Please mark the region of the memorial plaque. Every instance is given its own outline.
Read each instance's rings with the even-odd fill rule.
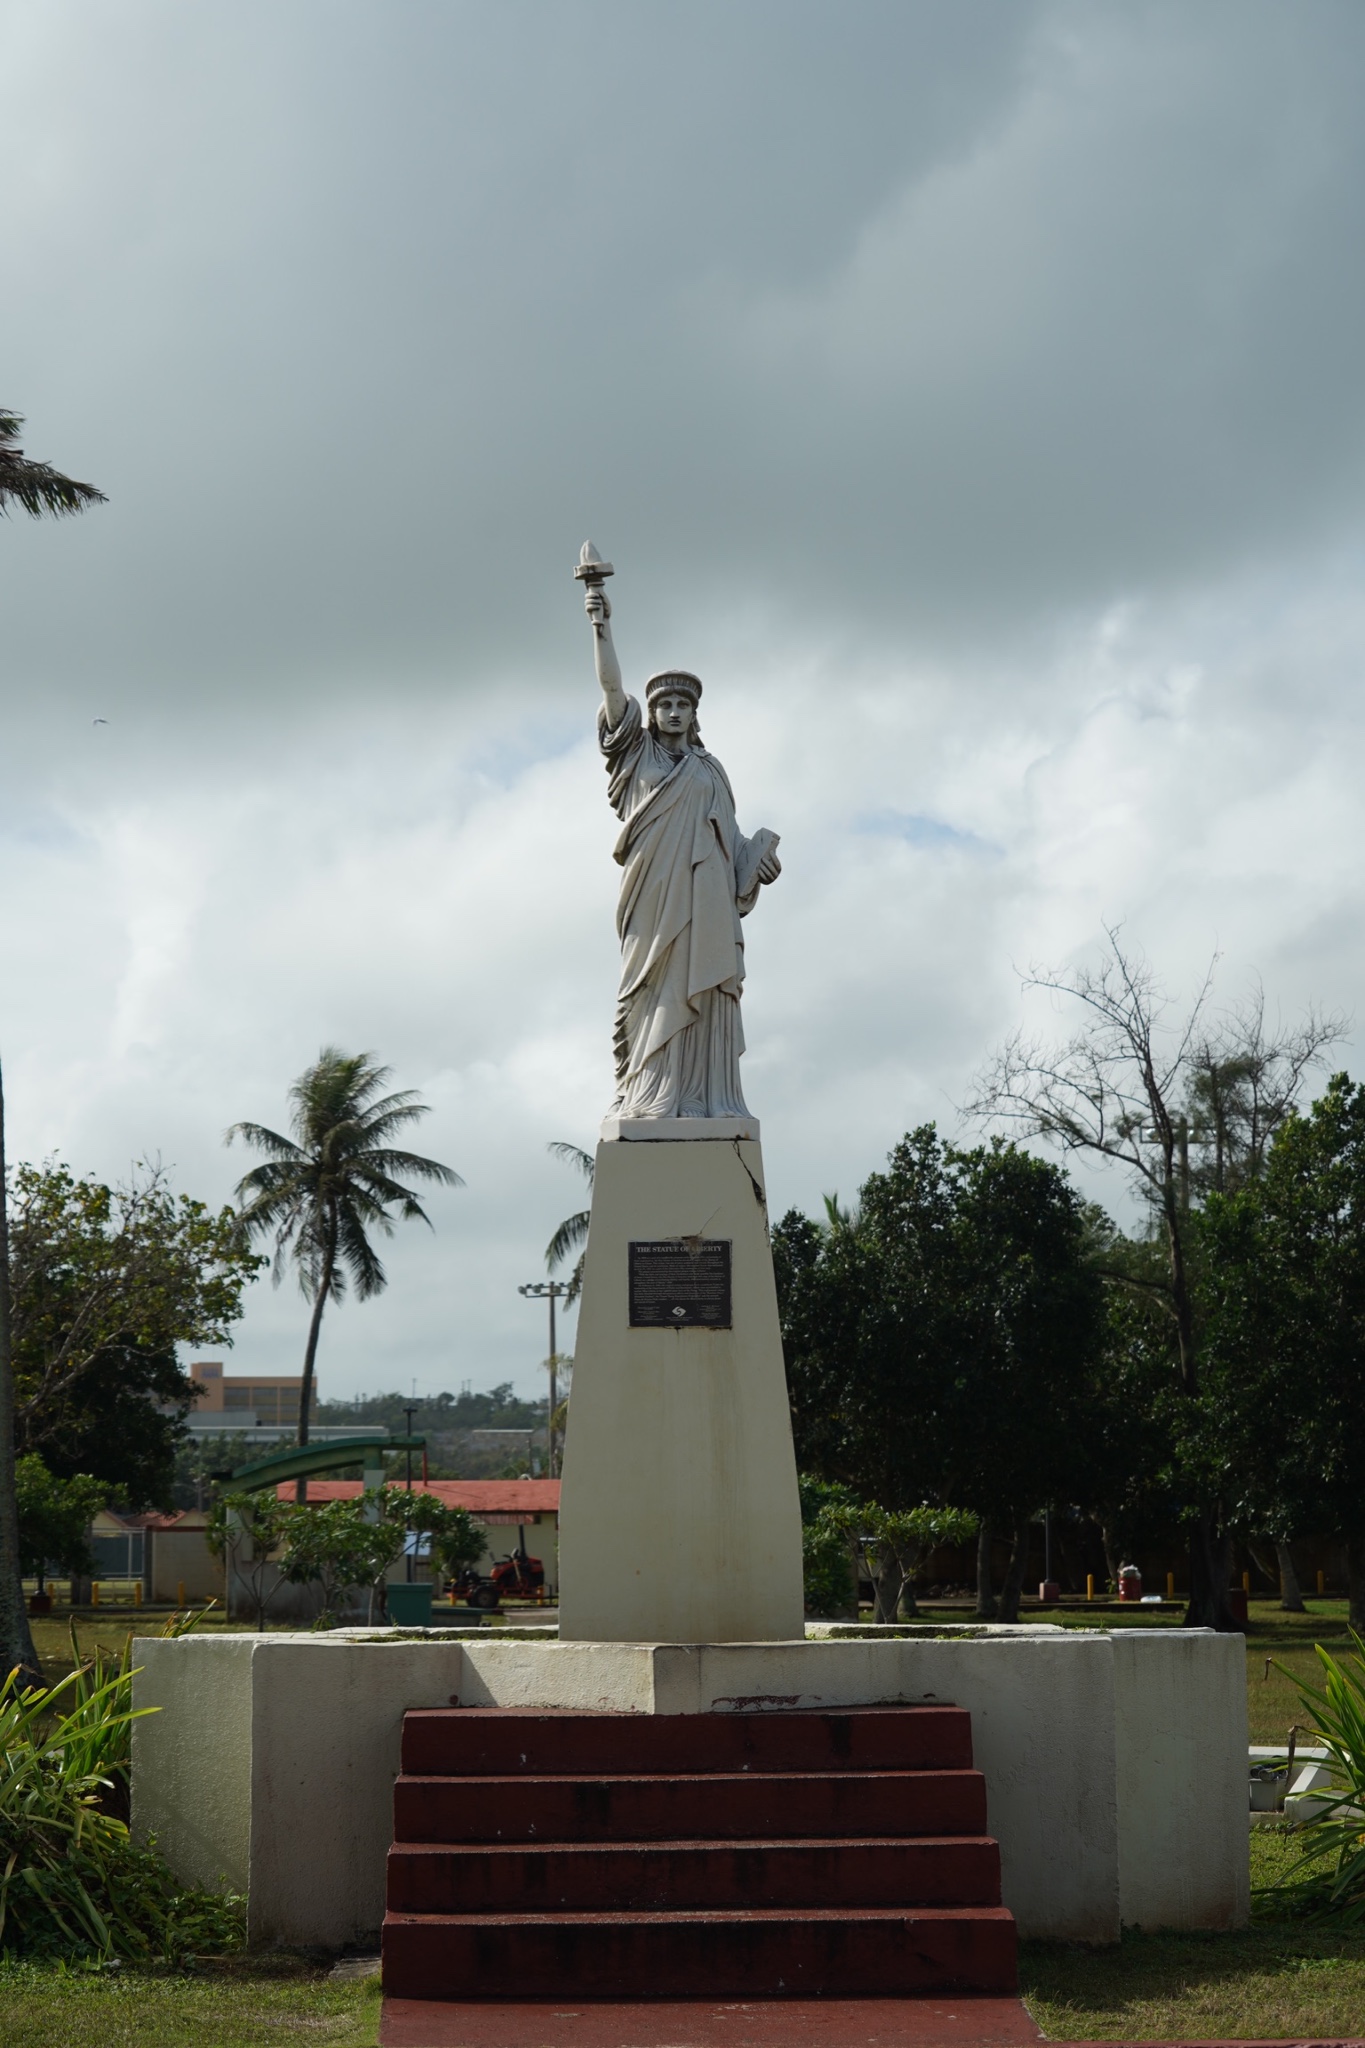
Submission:
[[[731,1328],[731,1241],[675,1239],[629,1242],[630,1326],[635,1327],[688,1327]]]

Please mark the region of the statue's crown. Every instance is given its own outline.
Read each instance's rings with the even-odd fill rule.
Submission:
[[[649,705],[662,694],[680,693],[689,696],[695,706],[699,701],[703,688],[700,679],[693,673],[677,669],[669,669],[657,673],[650,677],[645,688],[646,700]]]

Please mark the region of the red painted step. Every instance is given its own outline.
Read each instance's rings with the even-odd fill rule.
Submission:
[[[986,1832],[985,1781],[971,1767],[970,1718],[951,1706],[737,1712],[685,1716],[466,1709],[412,1712],[405,1719],[384,1939],[386,1991],[400,1998],[438,2000],[899,1997],[919,1992],[1004,1993],[1015,1986],[1015,1923],[999,1902],[999,1851]]]
[[[396,1843],[388,1862],[388,1908],[395,1913],[425,1914],[641,1910],[806,1906],[816,1899],[823,1906],[998,1905],[1000,1881],[998,1846],[985,1836],[786,1841],[548,1844],[535,1847]]]
[[[972,1908],[743,1910],[735,1912],[445,1916],[389,1914],[384,1929],[385,1986],[397,1996],[434,1998],[595,1997],[627,1998],[720,1997],[900,1996],[932,1990],[1010,1991],[1016,1987],[1015,1929],[1012,1917],[1001,1906]]]
[[[405,1774],[470,1776],[687,1774],[705,1771],[822,1772],[844,1769],[867,1771],[971,1768],[970,1715],[960,1707],[849,1708],[811,1712],[778,1711],[661,1715],[485,1708],[412,1710],[404,1718],[401,1768]]]
[[[394,1788],[397,1841],[502,1842],[834,1837],[982,1834],[986,1825],[984,1781],[973,1771],[730,1775],[721,1773],[598,1779],[401,1777]]]

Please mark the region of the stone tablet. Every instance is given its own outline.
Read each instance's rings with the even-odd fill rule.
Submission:
[[[630,1241],[629,1246],[629,1318],[631,1327],[700,1327],[727,1329],[732,1325],[730,1240],[671,1240]]]

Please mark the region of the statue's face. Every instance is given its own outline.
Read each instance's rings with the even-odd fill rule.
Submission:
[[[695,708],[690,696],[682,692],[666,692],[655,698],[653,706],[654,722],[659,733],[667,739],[677,740],[684,739],[690,732],[695,720]]]

